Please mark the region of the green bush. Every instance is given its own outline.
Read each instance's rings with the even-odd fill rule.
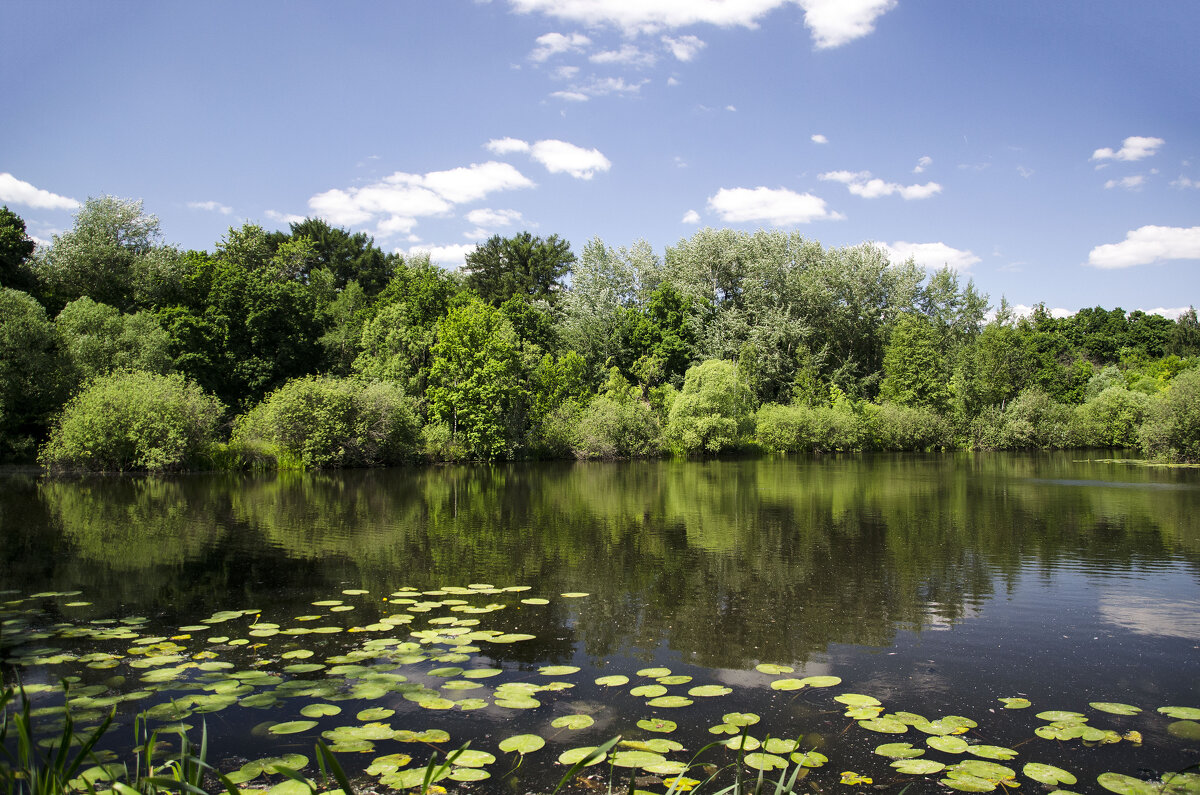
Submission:
[[[215,441],[217,427],[224,410],[220,401],[180,375],[160,375],[137,371],[124,371],[100,377],[90,383],[66,405],[40,455],[41,464],[51,470],[125,471],[130,470],[167,471],[185,469]]]
[[[775,452],[814,452],[857,451],[870,446],[870,434],[867,417],[845,407],[765,404],[756,415],[755,439],[765,449]]]
[[[400,463],[414,456],[418,426],[411,400],[397,383],[385,381],[366,382],[354,379],[313,376],[290,381],[236,421],[231,447],[247,460],[273,455],[277,468],[297,465],[306,469],[379,466]]]
[[[39,441],[45,438],[52,415],[69,395],[63,376],[64,361],[54,329],[43,308],[32,296],[17,290],[0,287],[0,461],[30,461],[34,459]]]
[[[1144,393],[1130,390],[1122,386],[1114,385],[1108,387],[1076,409],[1075,415],[1077,440],[1081,445],[1100,447],[1133,447],[1138,445],[1138,433],[1151,401]]]
[[[600,396],[591,401],[580,417],[575,448],[576,455],[581,458],[628,458],[651,456],[659,451],[658,439],[661,431],[658,419],[649,403],[636,399],[618,400],[608,396]]]
[[[683,387],[671,406],[666,434],[672,447],[679,452],[686,454],[702,452],[715,453],[740,447],[753,430],[754,420],[751,391],[739,379],[735,364],[721,360],[709,360],[687,370]]]
[[[865,413],[865,425],[870,441],[869,445],[872,449],[887,451],[919,451],[935,449],[944,449],[954,444],[953,428],[945,416],[927,408],[900,405],[893,403],[885,403],[879,406],[869,405]]]
[[[1140,445],[1146,455],[1153,458],[1186,463],[1200,463],[1200,370],[1193,369],[1182,372],[1172,380],[1168,388],[1151,400],[1146,417],[1139,434]]]
[[[1022,392],[1002,410],[996,405],[984,407],[971,423],[970,433],[972,446],[977,449],[1053,449],[1071,447],[1080,443],[1077,434],[1078,425],[1072,407],[1059,403],[1040,389],[1031,388]]]

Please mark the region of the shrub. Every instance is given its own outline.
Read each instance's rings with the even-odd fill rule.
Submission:
[[[1071,446],[1074,442],[1071,432],[1072,420],[1072,408],[1058,402],[1036,387],[1024,391],[1008,405],[1004,412],[1004,423],[1001,435],[1001,447],[1008,449],[1039,448],[1062,448]]]
[[[683,453],[709,452],[716,453],[741,446],[753,429],[754,420],[749,389],[739,380],[735,365],[728,361],[708,360],[686,371],[683,388],[670,409],[667,432],[672,447]]]
[[[1128,390],[1123,386],[1112,385],[1108,387],[1076,409],[1076,437],[1081,445],[1101,447],[1132,447],[1138,445],[1138,432],[1151,401],[1145,393]]]
[[[878,406],[870,405],[866,413],[866,428],[872,449],[890,451],[915,451],[945,448],[953,445],[953,430],[948,420],[941,414],[930,409],[913,406],[904,406],[893,403],[885,403]]]
[[[397,383],[386,381],[366,382],[354,379],[314,376],[290,381],[236,421],[231,446],[249,458],[263,450],[274,454],[276,466],[286,465],[289,459],[305,469],[378,466],[399,463],[414,456],[417,426],[412,402]]]
[[[867,417],[842,405],[835,407],[824,406],[814,407],[796,404],[788,405],[766,404],[757,412],[755,438],[764,449],[776,452],[822,452],[862,450],[871,443]]]
[[[577,456],[583,458],[629,458],[653,455],[658,449],[658,439],[661,429],[657,418],[650,404],[635,398],[620,400],[607,396],[599,396],[593,400],[583,412],[579,420],[575,450]]]
[[[224,408],[220,401],[180,375],[160,375],[137,371],[123,371],[100,377],[94,380],[66,405],[40,455],[42,465],[53,470],[76,469],[96,471],[122,471],[133,470],[166,471],[184,469],[213,443]]]
[[[1181,373],[1171,382],[1169,387],[1150,402],[1146,418],[1139,433],[1139,439],[1144,453],[1149,457],[1187,463],[1200,463],[1200,370],[1192,369]]]

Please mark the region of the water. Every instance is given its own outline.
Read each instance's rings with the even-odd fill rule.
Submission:
[[[121,722],[168,698],[211,694],[230,673],[257,669],[283,680],[337,681],[335,698],[294,697],[192,713],[184,721],[208,726],[213,759],[228,771],[253,758],[295,751],[309,755],[321,731],[354,724],[357,711],[379,705],[397,711],[385,721],[395,729],[446,729],[448,750],[467,742],[500,758],[487,781],[461,786],[484,791],[509,791],[501,779],[512,763],[495,746],[512,733],[535,732],[549,741],[518,770],[516,787],[548,791],[564,770],[551,764],[562,750],[611,738],[666,736],[694,751],[718,737],[707,731],[731,711],[761,715],[751,735],[798,738],[832,760],[803,780],[813,790],[836,788],[841,771],[853,770],[888,788],[937,791],[936,777],[901,777],[872,748],[893,741],[924,747],[924,733],[882,734],[861,729],[832,697],[844,692],[874,695],[889,711],[968,716],[979,724],[965,739],[1015,748],[1017,778],[1025,761],[1058,764],[1080,777],[1072,791],[1097,791],[1096,775],[1110,770],[1146,778],[1200,762],[1200,745],[1171,735],[1160,706],[1200,707],[1200,472],[1073,461],[1069,455],[964,454],[702,462],[570,463],[259,476],[201,475],[44,481],[13,473],[0,480],[0,565],[7,678],[46,684],[71,675],[103,691],[90,698],[147,694],[116,705]],[[511,645],[484,642],[457,662],[366,660],[450,699],[483,698],[481,709],[425,709],[394,688],[340,701],[359,680],[319,671],[288,674],[286,664],[324,663],[381,637],[407,643],[436,616],[480,621],[463,629],[535,634]],[[1089,745],[1036,738],[1037,712],[1049,709],[1082,711],[1097,728],[1142,732],[1144,744]],[[652,707],[628,690],[654,681],[636,672],[663,666],[694,681],[667,687],[672,696],[702,684],[725,685],[733,692],[676,709]],[[428,591],[469,585],[528,586],[528,591],[418,596],[417,600],[505,605],[490,613],[453,612],[451,604],[413,613],[411,624],[378,624],[406,609],[398,588]],[[180,659],[136,669],[136,639],[80,636],[74,626],[174,639]],[[562,681],[572,687],[537,694],[537,709],[510,709],[493,705],[497,684]],[[299,708],[318,701],[343,708],[304,734],[274,736],[259,724],[300,719]],[[481,688],[452,692],[429,669],[446,666],[503,668]],[[378,755],[403,751],[424,764],[430,747],[387,739],[368,752],[340,754],[350,770],[362,770]],[[770,689],[773,679],[820,674],[842,677],[837,687],[784,692]],[[1146,711],[1128,718],[1095,711],[1089,701],[1130,703]],[[114,653],[113,668],[54,658],[60,650],[72,655]],[[656,736],[635,726],[649,716],[677,721],[678,731]],[[552,728],[552,718],[583,713],[595,723],[582,730]],[[262,611],[193,631],[219,610]],[[180,677],[146,688],[146,673],[182,665]],[[364,632],[288,635],[286,629],[375,627]],[[537,672],[542,665],[577,665],[577,673],[549,678]],[[754,669],[759,662],[792,666],[793,674],[769,676]],[[997,698],[1026,696],[1033,708],[1006,711]],[[596,687],[595,677],[629,675],[624,687]],[[355,609],[337,612],[310,603],[332,598]],[[122,752],[132,733],[118,729],[111,747]],[[252,683],[240,698],[281,690]],[[228,660],[234,667],[203,672],[195,665]],[[705,756],[719,766],[735,756],[721,749]],[[952,764],[962,757],[931,751],[925,757]],[[280,658],[296,648],[314,651],[311,659]],[[62,703],[53,693],[42,693],[36,705]],[[638,786],[661,793],[666,787],[647,778]],[[134,618],[135,624],[88,623]]]

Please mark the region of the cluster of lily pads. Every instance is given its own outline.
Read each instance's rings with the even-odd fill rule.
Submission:
[[[831,748],[792,728],[758,736],[759,714],[731,711],[709,729],[712,743],[693,749],[670,737],[680,726],[662,713],[735,693],[728,685],[699,682],[660,666],[593,678],[592,686],[643,701],[644,718],[618,717],[621,740],[602,746],[567,742],[573,732],[608,730],[592,717],[599,708],[584,702],[550,705],[556,694],[577,687],[578,665],[498,666],[486,649],[533,640],[535,635],[484,628],[485,617],[509,609],[538,609],[551,604],[550,598],[527,595],[531,588],[480,583],[427,590],[405,587],[378,598],[359,588],[311,603],[311,611],[276,624],[254,608],[218,611],[199,622],[167,629],[145,616],[67,621],[54,619],[90,605],[78,592],[0,593],[0,656],[6,669],[21,671],[25,695],[43,701],[30,714],[41,719],[41,746],[52,746],[68,712],[78,724],[99,723],[115,708],[137,713],[162,731],[189,731],[202,716],[232,707],[278,712],[281,719],[260,721],[249,733],[260,743],[276,743],[277,754],[245,762],[227,773],[235,785],[272,786],[274,795],[308,791],[297,780],[273,781],[281,769],[309,769],[309,757],[294,751],[297,739],[321,738],[335,754],[368,755],[356,768],[378,786],[399,789],[422,787],[431,777],[425,761],[438,755],[449,760],[431,778],[467,784],[510,774],[548,745],[547,735],[525,732],[506,735],[491,749],[455,746],[443,727],[396,728],[389,720],[417,715],[407,705],[429,711],[426,724],[436,724],[438,714],[482,711],[498,725],[524,710],[569,711],[545,723],[559,766],[600,765],[640,772],[674,793],[698,787],[712,779],[712,757],[721,753],[736,768],[770,774],[790,769],[802,774],[829,766]],[[896,783],[925,778],[959,791],[982,792],[1018,786],[1020,777],[1055,788],[1079,783],[1071,771],[1031,758],[1018,769],[1004,764],[1022,756],[1015,748],[974,742],[975,720],[954,714],[931,719],[904,711],[889,712],[876,697],[850,692],[835,694],[826,705],[822,693],[843,683],[839,676],[796,676],[792,666],[764,662],[755,667],[771,691],[806,695],[817,707],[848,718],[847,728],[911,739],[880,744],[873,752],[889,761]],[[1035,738],[1088,745],[1142,744],[1141,733],[1093,727],[1084,712],[1040,711]],[[1097,783],[1116,793],[1200,792],[1200,775],[1181,773],[1152,782],[1109,771]],[[1173,721],[1165,730],[1186,743],[1200,739],[1200,708],[1169,706],[1156,710]],[[111,778],[117,754],[109,748],[80,779],[94,784]],[[1142,710],[1129,704],[1093,701],[1089,706],[1100,713],[1132,717]],[[829,780],[849,786],[875,783],[870,775],[845,769]],[[1009,711],[1030,708],[1029,700],[1016,696],[999,700]],[[582,601],[587,593],[567,592],[556,598]],[[369,614],[361,625],[337,619]],[[64,698],[58,701],[59,680],[69,685]]]

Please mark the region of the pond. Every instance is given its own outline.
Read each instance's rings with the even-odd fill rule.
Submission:
[[[282,759],[317,778],[316,740],[323,739],[364,789],[412,786],[430,757],[470,746],[441,786],[475,792],[550,792],[582,749],[622,736],[607,759],[582,771],[603,787],[612,778],[661,794],[706,744],[730,742],[704,750],[675,786],[711,792],[745,775],[795,773],[798,792],[856,788],[915,792],[1023,787],[1028,791],[1139,791],[1200,759],[1200,472],[1076,460],[1085,453],[861,456],[694,462],[568,463],[268,475],[203,475],[42,480],[15,472],[0,476],[0,638],[5,683],[24,682],[46,745],[61,726],[66,677],[72,716],[88,727],[115,710],[120,725],[102,745],[127,759],[140,714],[151,727],[208,734],[208,760],[249,788],[284,782],[263,759]],[[1197,791],[1197,778],[1174,778],[1179,791]]]

